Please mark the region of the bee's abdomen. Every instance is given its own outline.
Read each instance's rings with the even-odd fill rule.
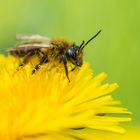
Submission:
[[[17,49],[13,50],[10,50],[9,53],[14,56],[23,57],[29,52],[27,50],[19,49],[15,50]]]

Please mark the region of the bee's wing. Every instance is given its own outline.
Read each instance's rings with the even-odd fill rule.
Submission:
[[[31,50],[35,49],[46,48],[51,49],[55,47],[54,45],[45,43],[40,43],[42,44],[38,43],[32,43],[28,44],[24,44],[18,45],[14,47],[8,48],[7,51],[11,52],[9,51],[19,50],[23,50],[21,49],[27,50]]]
[[[31,34],[27,33],[29,34],[20,34],[16,35],[16,39],[18,40],[25,41],[48,41],[51,39],[49,37],[43,36],[36,34]]]

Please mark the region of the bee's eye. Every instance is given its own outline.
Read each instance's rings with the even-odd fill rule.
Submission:
[[[73,47],[69,47],[71,48],[68,48],[66,54],[70,57],[74,59],[75,59],[76,55],[75,49]]]
[[[66,52],[67,59],[73,64],[77,66],[82,66],[83,60],[82,59],[82,55],[81,57],[82,52],[80,51],[78,46],[71,46],[73,47],[69,47]]]

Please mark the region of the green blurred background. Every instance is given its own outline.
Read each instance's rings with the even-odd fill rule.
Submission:
[[[122,101],[122,105],[129,108],[129,110],[133,112],[132,116],[133,120],[132,125],[140,125],[140,113],[139,109],[140,101],[140,73],[140,63],[139,65],[140,57],[140,1],[138,0],[5,0],[0,2],[0,48],[6,48],[12,45],[16,42],[14,39],[15,35],[21,33],[31,33],[45,35],[51,37],[65,37],[75,41],[79,45],[83,39],[87,40],[93,35],[100,29],[102,29],[102,33],[92,42],[85,48],[85,59],[90,62],[91,65],[94,70],[95,74],[105,71],[109,75],[106,81],[112,82],[116,82],[120,85],[119,89],[115,92],[114,97]]]

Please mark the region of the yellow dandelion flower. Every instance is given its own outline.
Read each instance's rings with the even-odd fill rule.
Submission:
[[[94,130],[104,130],[122,133],[126,131],[118,125],[119,122],[123,122],[130,121],[130,118],[118,117],[110,116],[107,114],[131,114],[126,108],[118,107],[121,102],[114,100],[110,93],[118,87],[117,83],[109,84],[101,84],[101,83],[107,75],[104,72],[96,76],[93,75],[92,71],[86,62],[79,70],[69,72],[69,76],[71,80],[69,83],[66,77],[64,69],[60,67],[56,67],[51,69],[45,69],[49,67],[49,64],[42,66],[40,70],[36,72],[36,74],[32,75],[31,72],[33,68],[31,63],[22,68],[18,71],[16,71],[17,65],[17,60],[11,56],[5,57],[0,55],[0,140],[26,140],[31,139],[44,140],[71,140],[76,139],[80,140],[84,139],[86,140],[94,138],[88,134],[86,130],[90,130],[94,135]]]
[[[107,133],[103,132],[99,133],[99,132],[96,133],[96,137],[98,137],[98,140],[140,140],[140,135],[139,131],[140,133],[140,128],[136,127],[128,127],[127,129],[127,133],[121,134],[122,135],[118,134],[120,135],[113,133]]]

